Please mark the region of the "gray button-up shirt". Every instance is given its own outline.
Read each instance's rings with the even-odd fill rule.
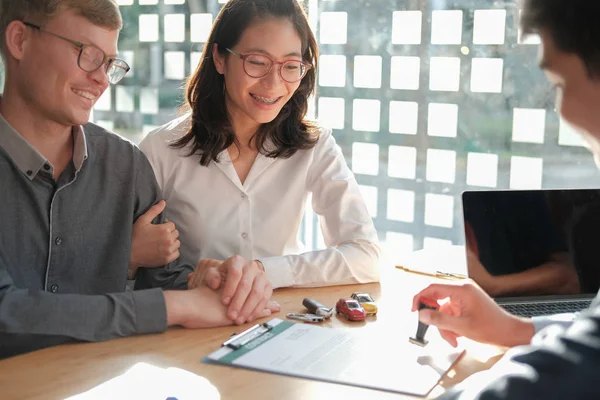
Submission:
[[[132,226],[135,220],[159,200],[159,190],[150,164],[135,145],[93,124],[73,128],[74,152],[72,161],[56,182],[52,178],[53,166],[27,142],[0,115],[0,358],[70,341],[99,341],[141,333],[160,332],[166,329],[166,310],[162,288],[184,289],[187,285],[187,275],[193,267],[170,265],[162,268],[138,270],[134,291],[127,288],[127,274],[131,248]]]

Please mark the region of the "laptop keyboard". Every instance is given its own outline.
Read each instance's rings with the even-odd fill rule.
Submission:
[[[580,311],[590,306],[592,300],[580,300],[576,301],[546,302],[511,304],[499,304],[507,311],[512,314],[523,317],[528,317],[554,314]]]

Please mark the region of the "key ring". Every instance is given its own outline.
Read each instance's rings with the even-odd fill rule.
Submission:
[[[286,317],[290,319],[300,320],[306,322],[311,322],[315,323],[318,322],[322,322],[324,321],[324,317],[319,315],[314,314],[292,313],[288,313],[287,312]]]

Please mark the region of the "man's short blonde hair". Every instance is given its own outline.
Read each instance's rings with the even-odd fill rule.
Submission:
[[[5,57],[6,43],[5,35],[7,27],[12,21],[17,20],[27,21],[38,24],[43,25],[60,11],[72,9],[95,25],[112,30],[120,30],[122,27],[122,18],[117,4],[115,0],[0,0],[0,51]]]

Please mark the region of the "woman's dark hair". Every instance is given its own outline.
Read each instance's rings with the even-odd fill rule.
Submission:
[[[212,160],[217,161],[219,153],[228,148],[234,143],[239,146],[227,114],[224,89],[224,77],[218,73],[212,55],[212,47],[217,44],[220,55],[229,56],[225,49],[234,47],[250,24],[259,19],[272,17],[289,19],[293,24],[301,39],[303,60],[313,65],[303,78],[297,90],[273,121],[263,124],[253,136],[254,143],[259,151],[267,157],[278,158],[289,158],[298,150],[312,148],[318,140],[318,126],[305,118],[308,108],[308,97],[315,91],[318,50],[316,41],[309,26],[305,12],[296,0],[230,0],[221,10],[214,23],[199,64],[186,85],[186,105],[182,108],[185,112],[191,110],[191,124],[188,132],[170,146],[181,149],[192,143],[188,156],[200,154],[200,164],[206,166]],[[267,139],[271,140],[273,146],[266,147]]]
[[[600,3],[596,0],[522,0],[522,6],[521,23],[523,34],[539,33],[541,31],[547,32],[557,49],[579,56],[583,61],[590,77],[595,78],[600,77],[600,24],[598,20],[600,13]]]

